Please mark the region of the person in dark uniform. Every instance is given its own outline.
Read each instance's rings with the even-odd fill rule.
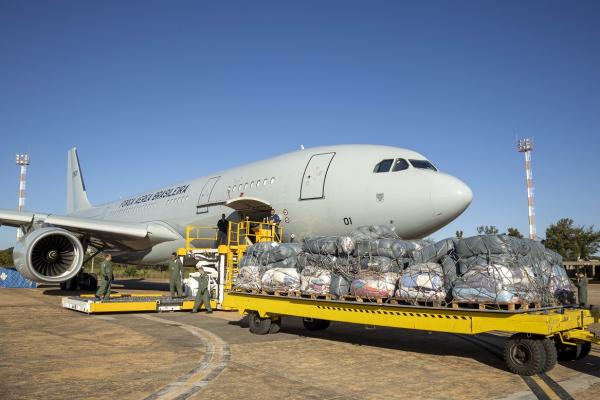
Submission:
[[[274,209],[271,210],[271,215],[269,216],[268,221],[276,225],[279,225],[281,221],[281,219],[279,215],[277,214],[276,213]]]
[[[168,269],[170,273],[170,291],[171,297],[182,297],[183,293],[182,278],[183,266],[176,253],[174,251],[171,256],[171,261],[169,262]]]
[[[576,285],[578,289],[578,293],[579,305],[584,308],[589,308],[588,299],[588,281],[586,276],[584,272],[578,272],[577,278]]]
[[[111,254],[107,254],[104,261],[101,263],[100,270],[100,274],[101,282],[95,295],[96,299],[108,300],[110,296],[111,289],[111,285],[114,278],[113,274],[112,265],[112,258]]]
[[[228,232],[229,222],[226,218],[226,214],[222,214],[222,218],[218,221],[217,225],[218,229],[217,233],[218,235],[217,240],[218,238],[218,245],[227,244],[227,240]]]
[[[202,266],[197,267],[199,274],[193,279],[196,279],[198,283],[198,291],[197,291],[193,308],[192,313],[197,313],[203,303],[208,313],[212,313],[210,302],[210,296],[208,288],[209,279],[208,275],[204,270]]]

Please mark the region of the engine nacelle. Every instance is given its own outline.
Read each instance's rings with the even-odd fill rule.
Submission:
[[[21,275],[33,281],[41,283],[57,283],[69,280],[78,274],[84,261],[84,251],[81,243],[77,237],[64,229],[52,227],[43,227],[30,232],[17,242],[13,250],[14,265]]]

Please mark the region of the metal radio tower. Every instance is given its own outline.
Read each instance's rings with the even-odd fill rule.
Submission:
[[[533,149],[533,140],[529,138],[519,139],[517,145],[517,150],[525,154],[526,179],[528,200],[528,210],[529,232],[529,238],[533,240],[537,240],[535,220],[534,197],[534,192],[532,172],[531,161],[531,153]]]
[[[22,211],[24,209],[25,201],[26,177],[27,166],[30,164],[29,155],[27,154],[16,154],[16,164],[20,166],[20,175],[19,196],[18,211]],[[23,236],[23,233],[19,227],[17,230],[17,241]]]

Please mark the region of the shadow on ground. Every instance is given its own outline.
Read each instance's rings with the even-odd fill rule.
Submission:
[[[338,323],[332,323],[329,329],[321,331],[310,331],[305,329],[300,318],[287,317],[282,319],[282,328],[279,332],[306,338],[313,338],[346,343],[358,346],[368,346],[391,350],[446,357],[455,357],[470,358],[499,370],[506,371],[504,363],[492,354],[476,344],[464,341],[454,335],[443,333],[404,330],[391,328],[377,327],[368,327],[361,325]],[[237,321],[230,321],[229,324],[248,329],[248,316],[244,317]]]

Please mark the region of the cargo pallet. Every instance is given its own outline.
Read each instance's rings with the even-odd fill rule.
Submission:
[[[386,327],[410,329],[458,334],[477,334],[495,331],[514,333],[506,342],[504,355],[508,370],[521,375],[532,375],[548,371],[554,367],[558,359],[571,360],[583,358],[589,353],[592,343],[600,344],[600,339],[588,330],[589,325],[600,321],[600,309],[591,310],[572,307],[525,308],[506,310],[438,307],[318,298],[309,298],[285,295],[281,292],[272,294],[231,291],[225,294],[224,304],[249,316],[249,331],[257,335],[279,332],[282,317],[301,317],[306,330],[325,330],[332,321]]]

